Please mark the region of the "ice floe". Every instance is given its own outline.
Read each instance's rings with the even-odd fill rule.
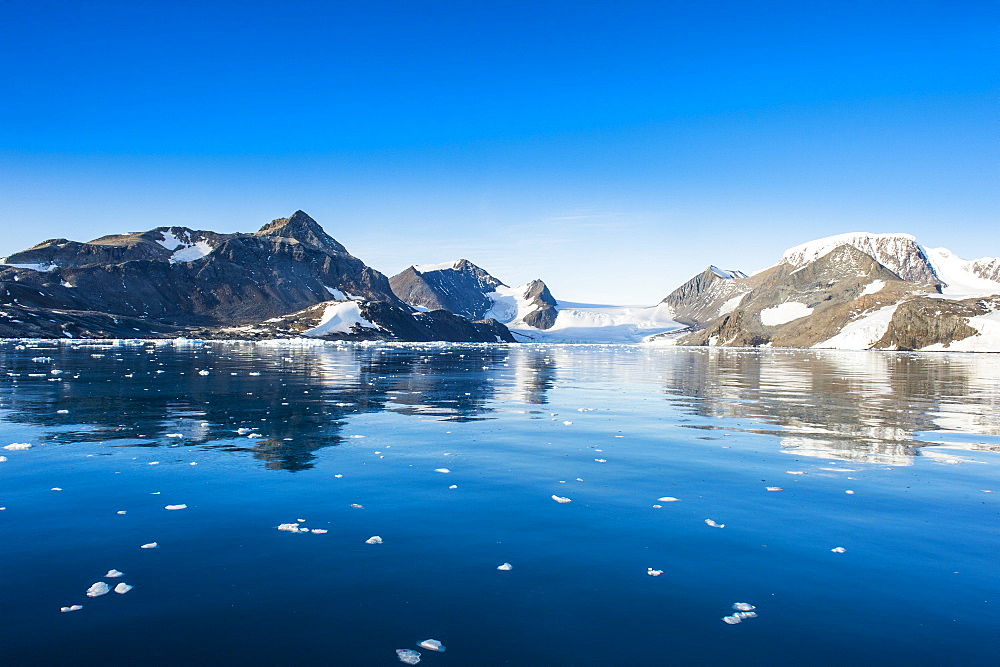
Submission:
[[[855,493],[854,490],[845,490],[845,494],[852,495]]]
[[[324,534],[328,533],[328,529],[311,529],[309,532],[316,534]]]
[[[506,562],[505,562],[496,568],[496,569],[502,571],[509,571],[513,569],[513,567],[510,563]]]
[[[457,489],[458,487],[458,486],[453,484],[448,487],[450,489]]]
[[[54,491],[61,491],[64,490],[60,487],[53,487],[49,490]]]
[[[713,527],[724,528],[726,524],[720,524],[715,521],[711,519],[705,519],[704,521],[706,525]]]
[[[436,471],[434,472],[445,473],[451,473],[450,469],[446,468],[439,468],[434,470]]]
[[[123,515],[127,514],[127,511],[123,510],[122,510],[115,512],[119,515]]]
[[[381,537],[376,535],[369,538],[364,541],[368,544],[382,544],[383,540]]]
[[[410,649],[396,649],[396,653],[400,661],[405,664],[414,665],[419,663],[421,654],[418,651]]]
[[[2,448],[9,451],[21,451],[31,449],[32,445],[28,443],[10,443]]]
[[[159,547],[158,543],[156,542],[152,542],[150,543],[144,544],[140,546],[140,548],[145,549],[155,549]]]
[[[656,577],[661,575],[663,574],[663,570],[659,570],[649,567],[651,568],[647,568],[647,574],[650,576]]]
[[[123,582],[115,585],[114,592],[118,594],[124,594],[128,592],[133,589],[133,586],[127,584]]]
[[[350,505],[350,507],[359,509],[363,509],[364,507],[363,505],[355,503],[354,503]]]
[[[745,602],[737,602],[732,604],[732,608],[737,611],[746,612],[755,610],[757,608],[753,605]]]
[[[277,525],[277,530],[287,532],[291,532],[295,533],[300,532],[299,525],[296,523],[285,523]]]
[[[417,643],[418,646],[427,650],[439,652],[444,652],[447,648],[438,640],[432,639],[428,639]]]
[[[570,498],[566,497],[562,497],[557,495],[552,495],[551,498],[558,503],[567,503],[572,502]]]
[[[76,611],[80,610],[84,607],[81,605],[72,605],[70,606],[65,606],[60,608],[60,612],[64,613]]]
[[[166,511],[167,510],[180,510],[187,509],[188,506],[185,504],[179,504],[175,505],[169,505],[165,506]]]
[[[801,475],[806,474],[802,471],[786,471],[786,474],[793,475]]]
[[[772,486],[768,486],[767,488],[766,486],[766,491],[773,492],[783,491],[782,487]]]
[[[119,578],[125,575],[124,573],[115,569],[111,569],[106,573],[105,577],[110,578]]]
[[[836,553],[845,553],[846,549],[843,547],[836,547],[831,549],[831,552]]]
[[[85,594],[89,597],[96,597],[104,595],[110,592],[111,588],[106,582],[96,582],[89,587]]]
[[[666,496],[656,499],[660,502],[679,502],[679,498],[668,496]]]

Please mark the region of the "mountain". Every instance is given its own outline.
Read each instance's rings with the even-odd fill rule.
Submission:
[[[9,256],[0,267],[0,336],[87,337],[133,337],[174,336],[190,333],[206,337],[257,337],[279,334],[271,320],[295,315],[304,322],[317,304],[349,304],[360,313],[358,322],[313,334],[321,337],[412,340],[512,341],[506,327],[494,321],[474,322],[448,314],[416,313],[394,295],[387,278],[352,255],[307,214],[298,210],[293,216],[272,221],[253,234],[223,234],[180,227],[161,227],[149,231],[107,236],[85,243],[55,238]]]
[[[492,318],[513,328],[522,327],[541,330],[552,328],[558,316],[557,303],[542,280],[534,280],[517,288],[511,288],[481,268],[464,259],[441,264],[412,266],[389,279],[393,292],[406,303],[417,308],[442,309],[473,319]]]
[[[852,233],[816,240],[787,250],[778,264],[749,276],[706,270],[673,292],[661,302],[690,329],[658,337],[662,341],[685,345],[756,346],[868,349],[1000,351],[1000,280],[1000,259],[963,260],[944,248],[929,249],[919,245],[911,235]]]

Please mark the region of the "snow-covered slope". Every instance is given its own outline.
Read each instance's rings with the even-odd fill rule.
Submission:
[[[875,234],[864,232],[856,232],[833,236],[808,242],[789,249],[783,255],[782,260],[794,266],[801,266],[816,260],[842,245],[850,245],[865,253],[906,281],[933,284],[938,282],[933,269],[922,248],[910,234]]]
[[[935,272],[943,283],[941,293],[948,298],[967,298],[1000,294],[1000,282],[983,277],[983,275],[993,275],[991,268],[1000,265],[1000,259],[990,258],[968,261],[962,259],[946,248],[924,249]]]

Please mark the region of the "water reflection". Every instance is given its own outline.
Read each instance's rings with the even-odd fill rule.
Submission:
[[[3,421],[42,427],[49,442],[105,441],[125,446],[194,446],[248,452],[271,468],[293,471],[312,467],[316,450],[340,444],[350,434],[349,423],[356,414],[389,411],[421,419],[460,421],[499,419],[508,407],[518,403],[532,412],[549,402],[556,386],[605,388],[615,397],[605,408],[627,412],[636,396],[661,396],[677,415],[676,422],[694,428],[719,428],[719,418],[741,422],[724,428],[774,434],[782,447],[801,455],[906,464],[938,433],[970,435],[964,446],[996,450],[1000,427],[1000,360],[997,355],[835,352],[831,351],[656,348],[637,346],[523,346],[385,345],[272,346],[243,343],[27,344],[0,342],[0,405]]]

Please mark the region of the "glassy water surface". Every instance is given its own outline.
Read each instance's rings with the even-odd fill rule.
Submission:
[[[235,343],[7,343],[0,348],[0,488],[0,614],[4,664],[398,664],[395,649],[417,649],[426,665],[517,665],[785,663],[988,664],[997,653],[1000,355],[658,348],[640,346],[262,345]],[[126,593],[87,597],[88,586],[98,582],[135,586]],[[730,625],[737,601],[753,605],[755,616]],[[440,654],[415,646],[431,637],[448,647]],[[277,530],[283,523],[326,532]]]

